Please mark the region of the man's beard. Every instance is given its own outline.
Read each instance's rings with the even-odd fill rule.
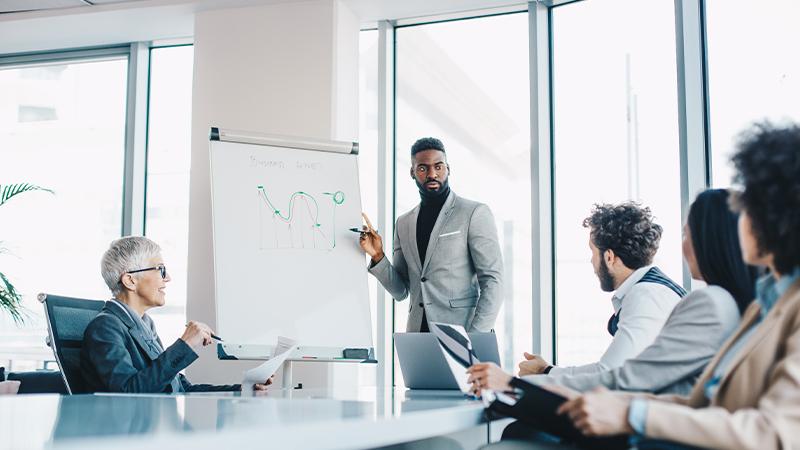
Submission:
[[[613,277],[610,273],[608,267],[605,262],[604,258],[601,258],[597,275],[600,281],[601,289],[605,292],[613,292],[615,289],[615,281]]]
[[[449,179],[445,179],[444,181],[426,179],[425,183],[421,183],[415,178],[415,182],[418,188],[420,194],[423,199],[427,199],[429,200],[438,198],[444,195],[449,192]],[[432,190],[428,189],[425,185],[429,181],[435,181],[439,182],[439,188]]]

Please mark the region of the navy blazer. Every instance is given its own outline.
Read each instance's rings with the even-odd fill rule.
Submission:
[[[192,384],[179,372],[191,364],[198,356],[191,347],[179,338],[161,353],[147,344],[147,337],[136,327],[134,322],[122,308],[109,301],[85,329],[80,364],[83,378],[90,392],[159,393],[172,393],[171,382],[177,374],[185,391],[234,391],[241,390],[241,385],[222,385]]]

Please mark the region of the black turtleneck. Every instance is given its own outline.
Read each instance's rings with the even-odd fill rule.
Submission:
[[[416,231],[417,245],[421,263],[424,265],[427,250],[432,230],[447,198],[450,192],[449,186],[445,184],[442,189],[436,192],[426,192],[420,191],[421,201],[420,208],[416,225]],[[429,332],[424,306],[420,332]]]
[[[421,201],[419,213],[416,225],[417,246],[420,257],[421,263],[424,264],[431,233],[433,228],[450,191],[449,187],[445,187],[441,192],[436,193],[440,195],[433,196],[427,195],[421,197]]]

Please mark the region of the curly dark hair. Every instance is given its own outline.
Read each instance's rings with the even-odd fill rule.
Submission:
[[[653,222],[653,218],[650,209],[635,202],[626,202],[617,205],[607,204],[595,204],[590,216],[583,220],[583,226],[590,229],[590,234],[593,244],[602,252],[610,249],[620,258],[626,267],[634,270],[651,264],[658,249],[660,240],[663,230],[661,226]]]
[[[445,148],[443,144],[439,139],[431,137],[424,137],[419,139],[412,145],[411,150],[411,157],[418,153],[422,151],[429,150],[438,150],[445,153]]]
[[[800,126],[796,124],[778,127],[767,121],[756,124],[741,134],[738,143],[736,153],[730,158],[736,170],[734,181],[743,190],[733,202],[735,207],[743,209],[749,217],[754,235],[760,252],[773,254],[775,270],[780,273],[789,273],[800,265]]]

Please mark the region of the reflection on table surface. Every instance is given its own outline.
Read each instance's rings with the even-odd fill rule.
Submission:
[[[0,447],[17,448],[38,448],[103,439],[136,436],[146,440],[162,437],[185,439],[203,435],[213,436],[230,432],[231,436],[244,433],[257,434],[265,432],[274,437],[293,429],[295,435],[311,428],[340,430],[343,424],[357,424],[380,423],[401,419],[418,420],[427,414],[459,414],[462,419],[479,421],[482,405],[457,391],[415,391],[364,388],[352,390],[332,391],[317,389],[285,390],[277,389],[253,395],[242,395],[238,393],[201,393],[176,396],[162,395],[86,395],[68,396],[48,395],[0,396]]]

